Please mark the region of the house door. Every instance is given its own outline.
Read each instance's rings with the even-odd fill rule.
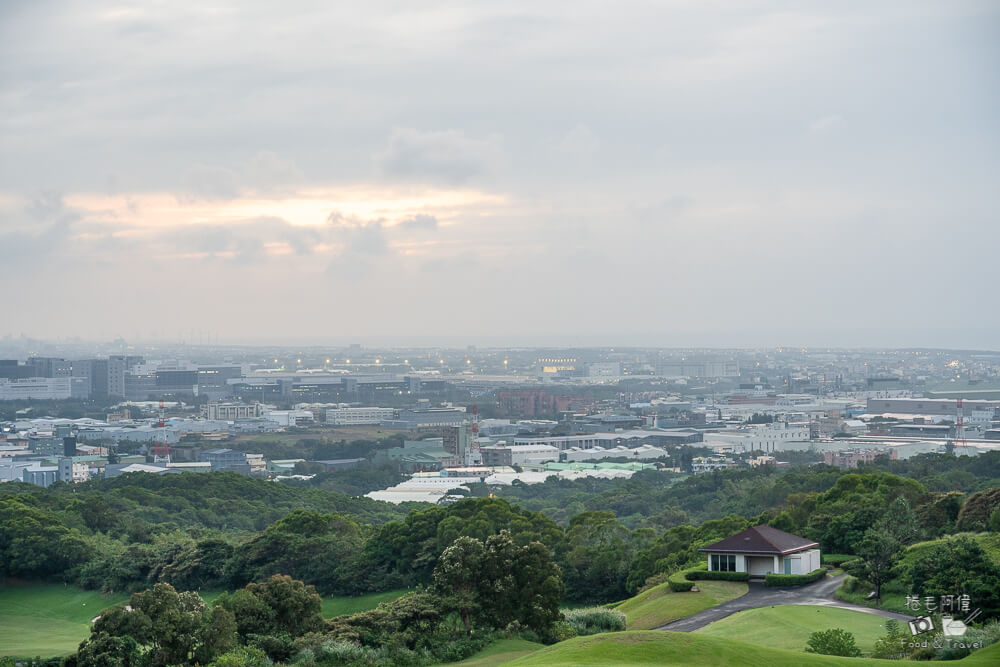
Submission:
[[[747,571],[753,576],[763,576],[774,571],[774,562],[773,558],[769,556],[763,557],[751,557],[747,557],[748,564]]]

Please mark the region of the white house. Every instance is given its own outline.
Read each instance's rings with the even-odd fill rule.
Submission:
[[[821,556],[818,543],[765,525],[758,525],[700,549],[700,551],[708,554],[708,570],[747,572],[753,577],[762,577],[769,573],[802,575],[807,574],[821,567]]]

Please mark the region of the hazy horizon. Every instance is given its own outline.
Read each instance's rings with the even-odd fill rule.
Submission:
[[[227,345],[243,341],[449,341],[453,344],[688,347],[917,347],[1000,349],[1000,309],[996,308],[1000,150],[1000,5],[988,1],[786,2],[710,3],[680,0],[657,3],[366,3],[231,3],[10,2],[0,7],[0,246],[4,251],[0,337],[179,342],[193,330]]]

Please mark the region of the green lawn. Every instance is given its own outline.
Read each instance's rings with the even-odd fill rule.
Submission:
[[[527,655],[544,647],[545,645],[521,639],[503,639],[495,642],[466,660],[455,663],[445,663],[448,665],[474,667],[494,667]]]
[[[695,632],[703,635],[725,638],[775,648],[803,651],[809,636],[812,632],[834,628],[840,628],[852,633],[859,649],[865,653],[871,653],[875,640],[885,634],[885,618],[873,614],[831,607],[789,605],[744,610],[713,623]]]
[[[747,584],[742,582],[716,581],[703,580],[697,582],[698,592],[672,592],[666,583],[650,589],[616,606],[615,609],[626,614],[628,630],[649,630],[678,619],[683,618],[741,596],[747,592],[748,588]]]
[[[75,587],[52,584],[31,583],[0,585],[0,655],[12,655],[20,657],[50,657],[74,652],[90,632],[90,621],[108,607],[127,603],[130,595],[118,594],[107,596],[95,591],[86,591]],[[399,597],[405,589],[356,597],[332,597],[323,599],[322,613],[326,618],[375,608],[379,603]],[[220,595],[222,591],[205,591],[200,593],[209,605]]]
[[[587,665],[615,666],[620,665],[674,665],[715,667],[721,665],[755,667],[798,667],[802,665],[812,665],[836,667],[865,667],[899,665],[898,661],[832,657],[766,647],[725,639],[689,633],[647,631],[603,634],[576,638],[541,649],[508,664],[519,667],[543,666],[547,667]],[[961,667],[983,667],[1000,664],[1000,643],[975,652],[967,658],[953,663]]]
[[[90,633],[90,620],[99,615],[104,608],[127,602],[128,596],[123,594],[105,596],[97,592],[55,584],[35,584],[25,585],[16,584],[0,586],[0,655],[12,655],[22,657],[50,657],[73,652]]]
[[[323,599],[322,613],[325,618],[330,618],[342,615],[352,614],[373,609],[379,604],[399,597],[408,591],[404,589],[353,597],[329,597]]]

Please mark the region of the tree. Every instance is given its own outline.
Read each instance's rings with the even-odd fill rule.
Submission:
[[[853,634],[842,629],[837,628],[811,633],[804,651],[812,653],[848,657],[858,657],[862,655],[856,644]]]
[[[972,607],[982,609],[984,619],[1000,614],[1000,570],[983,548],[973,539],[964,536],[944,541],[916,559],[906,577],[912,582],[913,590],[921,596],[969,595]]]
[[[481,541],[470,537],[460,537],[444,551],[434,571],[434,590],[440,597],[445,609],[458,613],[468,633],[476,623],[493,628],[502,628],[516,620],[526,627],[540,633],[546,631],[560,616],[559,607],[564,591],[561,573],[546,547],[537,541],[518,547],[507,530]]]
[[[294,638],[323,628],[322,600],[313,587],[309,586],[286,575],[275,575],[265,583],[251,583],[242,590],[231,594],[224,594],[217,599],[217,604],[227,609],[234,614],[239,634],[245,638],[254,635],[276,635],[284,633]]]
[[[435,589],[441,596],[444,605],[458,613],[467,632],[471,631],[474,619],[478,616],[480,609],[480,601],[478,595],[478,586],[485,556],[485,548],[482,542],[470,537],[459,537],[443,552],[433,573]]]
[[[583,512],[572,518],[567,533],[567,550],[561,561],[564,565],[564,575],[571,592],[572,599],[579,600],[609,601],[621,599],[626,596],[626,585],[629,565],[632,560],[632,549],[629,530],[619,523],[612,512]]]
[[[877,529],[886,532],[904,546],[912,543],[917,540],[921,532],[921,525],[916,513],[905,496],[901,495],[892,501],[881,520],[877,524]]]
[[[79,653],[79,664],[102,665],[111,664],[122,667],[133,664],[166,665],[184,664],[195,660],[205,665],[221,652],[234,646],[236,625],[232,614],[223,609],[216,608],[210,611],[197,593],[189,592],[177,593],[170,584],[159,583],[149,590],[131,595],[130,608],[118,607],[104,613],[93,625],[91,637],[82,644]],[[131,661],[134,652],[135,662],[121,662],[109,663],[100,656],[120,654]]]
[[[881,587],[892,578],[897,563],[901,554],[902,546],[895,537],[879,530],[872,528],[867,531],[864,537],[855,547],[855,553],[859,556],[860,566],[853,574],[870,582],[875,588],[875,600],[881,604]]]
[[[142,655],[135,639],[130,636],[119,637],[101,633],[91,635],[88,639],[81,643],[76,658],[76,666],[81,667],[137,667],[142,664]]]

